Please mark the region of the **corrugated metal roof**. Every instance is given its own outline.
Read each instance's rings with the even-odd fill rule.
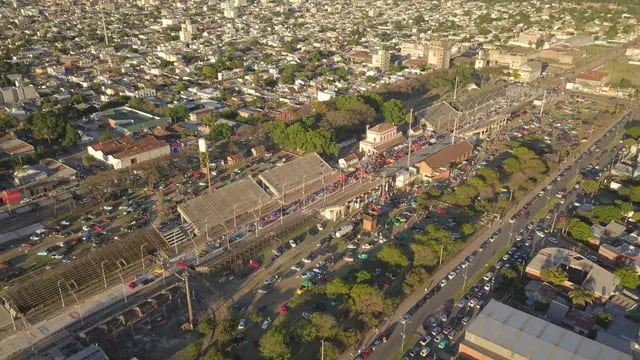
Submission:
[[[531,315],[496,301],[492,299],[479,315],[470,323],[465,336],[465,341],[471,341],[475,338],[481,338],[511,353],[511,359],[524,358],[534,360],[631,360],[631,355],[622,352]]]

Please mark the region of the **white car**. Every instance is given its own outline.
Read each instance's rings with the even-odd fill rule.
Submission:
[[[368,250],[373,248],[373,246],[371,244],[367,243],[364,244],[360,247],[365,250]]]
[[[487,272],[483,277],[484,280],[487,281],[491,280],[493,278],[494,274],[491,272]]]
[[[299,271],[302,270],[303,266],[300,264],[295,264],[291,266],[291,269],[295,271]]]
[[[275,276],[273,276],[269,278],[265,280],[264,279],[264,284],[267,285],[269,285],[275,283],[277,281],[277,277]]]
[[[263,330],[267,330],[271,324],[272,320],[270,317],[267,317],[262,323],[261,327]]]
[[[485,291],[490,291],[491,289],[491,285],[488,281],[487,283],[485,283],[484,287],[483,287]]]
[[[290,239],[289,242],[290,246],[292,247],[296,247],[297,245],[297,244],[294,239]]]
[[[446,278],[443,278],[439,283],[440,286],[443,287],[447,285],[448,281]]]
[[[347,245],[347,248],[350,249],[357,249],[357,244],[355,243],[351,243]]]
[[[32,240],[37,241],[41,239],[41,236],[37,234],[33,234],[30,236],[30,240]]]
[[[420,356],[423,356],[421,357],[426,358],[430,352],[432,350],[428,347],[423,347],[420,352]]]
[[[449,280],[451,280],[455,278],[457,274],[457,273],[453,271],[449,273],[448,276]]]
[[[422,337],[419,342],[422,346],[426,346],[432,339],[431,336],[427,335],[426,335]]]
[[[557,244],[558,242],[558,240],[556,238],[552,237],[548,237],[545,239],[554,244]]]
[[[302,261],[305,263],[310,263],[313,261],[309,258],[307,257],[303,257],[305,258],[302,258]]]
[[[113,210],[113,206],[108,205],[104,205],[106,206],[103,206],[103,210],[109,211]]]
[[[240,319],[238,326],[238,330],[243,330],[247,327],[248,323],[246,319]]]
[[[61,222],[60,220],[60,225],[63,226],[69,226],[70,224],[70,222],[66,220],[62,220]]]

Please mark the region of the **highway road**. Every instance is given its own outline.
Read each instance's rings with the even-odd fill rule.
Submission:
[[[529,223],[529,219],[519,218],[513,225],[507,222],[487,228],[470,243],[465,250],[450,260],[424,284],[425,288],[435,285],[466,257],[479,248],[481,244],[495,231],[502,230],[493,243],[478,255],[474,263],[469,266],[468,275],[470,277],[479,272],[486,272],[487,262],[499,251],[505,248],[511,241],[509,232],[513,231],[513,236]],[[427,316],[443,306],[447,300],[451,299],[463,288],[464,276],[460,275],[454,278],[431,299],[414,314],[406,324],[406,336],[408,337],[418,329]],[[554,186],[550,190],[546,190],[546,194],[553,196],[561,189],[565,187],[567,182],[572,180],[575,175],[575,168],[586,165],[593,161],[595,154],[591,156],[585,156],[580,160],[565,162],[560,169],[549,175],[546,182],[530,193],[528,198],[521,200],[517,207],[506,214],[504,219],[508,219],[526,203],[538,196],[538,192],[553,182]],[[369,358],[373,360],[385,360],[389,359],[400,350],[402,343],[401,326],[394,326],[395,330],[384,345],[377,349]],[[397,325],[407,311],[425,294],[417,292],[405,299],[388,323],[378,327],[381,331],[393,325]],[[621,133],[617,131],[611,131],[608,136],[603,136],[608,129],[604,129],[598,136],[585,143],[582,149],[586,150],[594,143],[600,139],[602,147]],[[529,208],[531,216],[541,211],[546,205],[546,195]],[[364,345],[368,345],[378,334],[370,333]],[[607,156],[603,156],[602,162],[609,162],[613,154],[608,151]],[[565,175],[560,180],[556,180],[560,173],[566,171]],[[616,122],[611,123],[611,128],[625,117],[621,116]],[[409,348],[414,344],[405,344],[405,351]],[[341,358],[346,359],[351,358],[344,353]],[[541,240],[536,235],[535,240]],[[569,204],[568,200],[565,204]]]

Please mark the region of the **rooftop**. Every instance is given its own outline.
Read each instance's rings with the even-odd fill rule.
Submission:
[[[602,81],[609,75],[607,72],[603,71],[596,70],[594,71],[586,71],[581,73],[576,77],[579,79],[594,81]]]
[[[201,232],[208,226],[210,228],[222,224],[234,218],[234,212],[236,216],[254,211],[257,211],[255,215],[259,217],[260,208],[265,206],[271,199],[268,194],[264,191],[252,179],[242,179],[221,188],[210,193],[206,193],[186,203],[179,205],[178,211]]]
[[[146,152],[155,149],[169,146],[168,143],[163,140],[159,140],[151,136],[144,137],[139,140],[136,140],[128,136],[124,136],[119,138],[101,142],[92,146],[94,150],[101,151],[106,155],[110,155],[115,158],[125,158],[135,154]]]
[[[368,132],[373,132],[382,133],[396,128],[396,126],[392,124],[388,123],[381,123],[367,129]]]
[[[547,360],[632,360],[631,356],[568,330],[494,300],[491,300],[475,319],[470,324],[465,334],[464,344],[471,343],[474,348],[478,346],[484,348],[489,343],[489,350],[498,355],[496,358],[513,359]]]
[[[527,266],[527,271],[532,270],[538,272],[545,268],[556,267],[561,266],[566,268],[567,272],[570,276],[570,280],[578,281],[580,282],[575,284],[581,286],[588,290],[607,296],[613,294],[618,283],[618,279],[610,272],[598,265],[575,252],[568,249],[553,247],[549,247],[541,250],[530,262]]]
[[[295,191],[301,188],[304,180],[305,184],[313,183],[325,176],[332,174],[334,171],[317,153],[311,153],[269,170],[259,175],[259,177],[270,189],[279,198],[282,194],[282,189],[287,193]]]
[[[435,170],[448,167],[450,162],[454,161],[464,155],[473,152],[473,145],[465,140],[451,145],[449,145],[434,154],[427,157],[424,161],[430,168]]]

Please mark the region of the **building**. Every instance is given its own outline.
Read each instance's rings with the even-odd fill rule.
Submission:
[[[586,71],[579,74],[576,78],[576,85],[583,87],[589,87],[593,88],[600,87],[604,87],[609,79],[608,73],[604,71],[596,70]]]
[[[451,57],[451,48],[448,42],[443,40],[438,41],[434,41],[429,44],[428,53],[428,65],[429,65],[436,69],[444,69],[449,68]]]
[[[159,126],[167,126],[171,122],[169,118],[156,116],[145,112],[130,108],[126,106],[111,109],[98,113],[92,114],[92,118],[101,121],[114,129],[119,133],[127,136],[135,133],[144,132]]]
[[[366,138],[359,143],[359,151],[368,154],[381,152],[394,145],[396,145],[403,140],[402,134],[397,131],[397,127],[395,125],[387,123],[382,123],[370,128],[368,127],[366,131]]]
[[[535,48],[539,41],[544,39],[542,34],[538,32],[532,31],[525,32],[521,32],[516,40],[511,41],[510,44],[522,47]]]
[[[568,249],[553,247],[549,247],[541,250],[530,262],[526,268],[526,274],[531,277],[540,279],[542,270],[548,268],[561,268],[567,273],[568,277],[565,287],[570,288],[581,287],[594,293],[596,297],[606,300],[616,293],[619,281],[615,275],[590,260],[575,252]]]
[[[219,81],[222,81],[236,79],[242,77],[244,74],[244,69],[240,68],[236,69],[220,71],[217,75]]]
[[[571,65],[578,59],[585,56],[586,52],[582,49],[576,48],[566,45],[561,44],[550,48],[541,50],[539,53],[539,58],[547,60],[552,60],[557,61],[561,64],[566,64]]]
[[[464,338],[459,347],[459,359],[488,360],[569,360],[631,360],[632,356],[578,334],[554,324],[501,303],[492,299],[487,305],[469,325],[465,333]]]
[[[181,25],[181,29],[179,35],[181,43],[182,42],[186,43],[190,43],[194,34],[195,30],[195,26],[191,24],[191,20],[187,20],[186,23]]]
[[[9,135],[0,138],[0,159],[10,156],[16,156],[20,157],[28,155],[34,153],[34,146],[22,140],[13,137]]]
[[[400,44],[400,54],[411,59],[415,59],[422,58],[426,57],[428,53],[428,48],[425,44],[417,42],[404,42]]]
[[[192,111],[189,115],[189,119],[191,122],[195,122],[197,123],[201,122],[205,119],[213,115],[214,111],[210,108],[204,108]]]
[[[378,68],[384,72],[388,71],[390,66],[390,54],[385,50],[382,49],[372,56],[371,61],[371,65],[374,67]]]
[[[533,60],[535,61],[530,61],[521,66],[518,70],[516,70],[519,75],[517,81],[526,83],[534,81],[540,77],[542,73],[542,62]]]
[[[222,4],[224,15],[225,18],[234,19],[238,16],[238,11],[234,4],[231,0],[228,0]]]
[[[449,176],[450,169],[450,165],[464,160],[473,154],[473,145],[465,140],[460,142],[450,145],[431,155],[415,165],[420,175],[426,179],[432,179],[445,178]]]
[[[519,69],[528,62],[527,56],[520,54],[497,50],[490,50],[488,57],[488,65],[495,67],[505,67],[509,69]]]
[[[170,155],[170,147],[168,143],[162,140],[158,140],[151,136],[144,137],[139,140],[135,140],[127,135],[119,138],[106,141],[87,147],[88,153],[93,157],[108,164],[115,169],[122,169],[165,156]]]

